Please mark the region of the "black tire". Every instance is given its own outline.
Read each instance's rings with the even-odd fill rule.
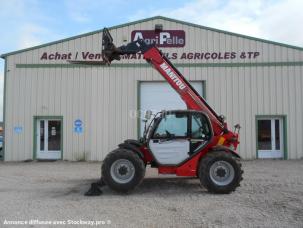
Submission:
[[[198,176],[200,180],[202,186],[204,186],[208,191],[212,193],[223,194],[227,194],[233,191],[238,187],[239,187],[242,180],[242,176],[243,172],[241,162],[240,164],[240,159],[234,156],[230,153],[223,151],[216,151],[214,152],[210,152],[203,157],[200,163],[198,171]],[[229,175],[231,176],[226,181],[226,185],[223,181],[219,185],[214,178],[211,178],[213,168],[211,168],[214,163],[214,166],[221,163],[215,163],[222,160],[224,164],[229,164],[233,169],[233,175]],[[223,171],[223,175],[226,174],[226,171]],[[218,172],[219,167],[216,172]]]
[[[145,165],[142,159],[134,152],[130,150],[120,148],[113,151],[107,155],[102,164],[101,171],[103,181],[104,180],[105,184],[115,191],[122,193],[126,193],[132,190],[139,185],[142,181],[145,175]],[[121,160],[126,160],[130,162],[133,166],[134,170],[134,173],[127,182],[123,183],[119,182],[120,180],[117,181],[117,176],[116,179],[111,174],[115,175],[113,171],[111,172],[112,165],[117,161],[123,161]],[[113,168],[114,171],[115,170],[114,168],[115,166]]]

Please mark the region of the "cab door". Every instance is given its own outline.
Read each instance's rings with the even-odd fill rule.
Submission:
[[[190,133],[191,131],[190,140],[190,155],[194,154],[200,151],[210,140],[212,136],[212,132],[209,121],[205,114],[198,112],[192,112],[190,115]]]
[[[188,114],[183,112],[184,113],[171,113],[167,114],[161,119],[153,133],[149,142],[149,147],[153,155],[157,162],[163,165],[176,165],[182,162],[187,159],[190,155],[189,121]]]

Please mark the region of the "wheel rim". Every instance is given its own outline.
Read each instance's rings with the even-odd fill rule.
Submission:
[[[135,168],[133,164],[129,160],[125,159],[117,159],[111,166],[111,167],[110,171],[112,179],[118,183],[123,184],[127,183],[133,179],[135,172]]]
[[[217,185],[221,186],[225,186],[231,183],[233,180],[235,176],[235,172],[233,167],[229,162],[223,161],[217,161],[213,163],[210,168],[210,177],[213,182]]]

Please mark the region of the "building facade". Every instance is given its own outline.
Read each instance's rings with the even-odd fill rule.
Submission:
[[[5,134],[2,158],[6,161],[16,161],[32,159],[101,160],[123,140],[129,138],[138,138],[142,132],[143,125],[140,120],[141,110],[150,109],[154,111],[168,109],[185,108],[183,102],[162,78],[160,74],[145,62],[140,54],[124,56],[120,62],[114,61],[110,67],[101,65],[72,64],[68,60],[93,61],[100,61],[102,30],[97,31],[2,55],[5,61],[4,128]],[[141,37],[148,43],[156,43],[186,78],[190,80],[196,89],[219,114],[225,115],[231,128],[237,123],[241,124],[239,153],[245,159],[266,158],[299,159],[303,157],[303,122],[302,118],[303,108],[303,48],[236,34],[159,16],[109,28],[115,42],[119,46]]]

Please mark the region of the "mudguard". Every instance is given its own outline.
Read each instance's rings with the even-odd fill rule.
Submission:
[[[136,144],[126,142],[127,141],[129,140],[126,140],[125,142],[120,144],[119,145],[118,144],[119,148],[127,149],[132,151],[136,153],[136,155],[137,153],[139,157],[144,160],[144,156],[137,145],[138,144],[134,145]]]
[[[143,144],[137,140],[132,139],[128,139],[124,141],[124,143],[129,144],[135,145],[137,147],[141,147]]]
[[[238,153],[228,147],[220,145],[219,146],[215,146],[211,148],[210,152],[213,151],[225,151],[230,153],[236,157],[241,159],[241,158]]]

